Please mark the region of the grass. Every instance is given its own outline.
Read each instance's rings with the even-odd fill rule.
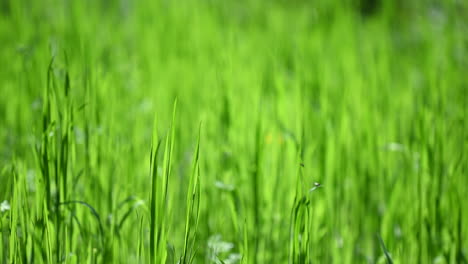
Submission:
[[[461,1],[377,1],[375,7],[368,1],[232,1],[196,0],[182,1],[49,1],[1,0],[0,5],[0,59],[3,63],[0,76],[0,263],[468,263],[468,207],[463,198],[468,191],[468,136],[467,131],[468,5]]]

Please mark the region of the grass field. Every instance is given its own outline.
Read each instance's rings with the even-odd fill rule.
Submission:
[[[468,30],[468,3],[464,1],[331,1],[317,1],[125,0],[115,1],[93,0],[0,0],[0,263],[417,263],[468,263]]]

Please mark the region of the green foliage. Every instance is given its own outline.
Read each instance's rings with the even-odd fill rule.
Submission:
[[[468,263],[468,207],[463,198],[468,191],[468,121],[468,84],[465,71],[468,67],[468,5],[463,1],[300,1],[242,1],[192,0],[182,1],[118,0],[42,1],[0,0],[0,124],[0,263],[397,263]]]

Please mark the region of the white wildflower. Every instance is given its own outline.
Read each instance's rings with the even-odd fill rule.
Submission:
[[[9,210],[11,209],[10,206],[9,202],[6,200],[4,200],[0,205],[0,212],[10,211]]]

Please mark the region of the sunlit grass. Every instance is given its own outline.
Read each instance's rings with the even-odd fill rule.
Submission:
[[[88,1],[7,1],[0,2],[0,121],[0,263],[467,263],[468,209],[464,199],[467,188],[468,143],[467,126],[468,6],[463,1],[382,3],[374,9],[363,1],[239,1]]]

